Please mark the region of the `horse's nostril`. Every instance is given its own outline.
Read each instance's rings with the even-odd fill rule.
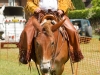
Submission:
[[[25,58],[20,58],[19,61],[20,62],[24,64],[27,64],[27,60],[23,59]]]
[[[44,72],[42,73],[48,73],[49,71],[49,70],[45,68],[41,70]]]
[[[43,62],[40,66],[42,72],[44,73],[48,73],[49,72],[51,67],[50,62]]]
[[[54,45],[54,42],[52,42],[51,45]]]

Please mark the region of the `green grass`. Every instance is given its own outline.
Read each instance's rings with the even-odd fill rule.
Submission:
[[[18,57],[18,49],[1,49],[0,52],[0,75],[37,75],[38,74],[34,64],[32,64],[31,71],[30,70],[28,65],[19,64]]]
[[[91,43],[85,44],[81,44],[81,49],[83,53],[84,57],[84,59],[80,62],[78,64],[78,71],[77,69],[78,75],[100,75],[100,46],[99,48],[100,44],[100,41],[98,40],[98,36],[94,36],[96,37],[93,37],[91,41],[89,42]],[[0,75],[38,75],[36,68],[33,62],[31,62],[32,66],[31,73],[28,67],[28,65],[24,65],[22,64],[20,65],[18,61],[18,50],[17,48],[15,49],[0,49]],[[71,70],[71,68],[70,61],[68,61],[65,66],[65,69],[63,75],[72,75]]]

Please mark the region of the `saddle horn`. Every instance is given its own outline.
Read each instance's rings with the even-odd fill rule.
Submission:
[[[45,19],[55,20],[57,22],[58,21],[56,16],[55,16],[51,14],[49,14],[45,15],[42,19],[41,22]]]

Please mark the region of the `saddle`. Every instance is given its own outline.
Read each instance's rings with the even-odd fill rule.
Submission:
[[[45,20],[51,20],[51,22],[53,25],[57,23],[58,23],[58,22],[61,18],[59,16],[49,13],[48,13],[42,17],[40,22],[41,24],[39,25],[41,25],[45,22],[47,21]],[[59,30],[63,37],[64,38],[67,40],[68,40],[68,35],[66,31],[64,26],[61,26],[59,29]],[[56,14],[56,13],[55,12],[55,14]]]
[[[58,22],[58,20],[57,16],[50,14],[48,14],[44,16],[41,20],[42,23],[45,19],[50,20],[56,20],[54,21]]]
[[[54,11],[48,10],[48,12],[42,11],[42,9],[40,13],[34,13],[33,17],[34,15],[38,20],[40,23],[44,20],[46,19],[49,20],[54,20],[58,22],[59,20],[59,16],[57,12],[58,11]]]

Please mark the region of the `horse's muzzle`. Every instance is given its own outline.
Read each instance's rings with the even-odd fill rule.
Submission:
[[[51,66],[50,62],[42,62],[40,66],[41,71],[44,73],[48,73],[50,70]]]
[[[26,59],[25,61],[25,57],[24,59],[23,57],[19,59],[19,63],[20,62],[23,64],[27,64],[28,63]]]
[[[26,51],[25,50],[21,50],[20,52],[19,61],[20,62],[23,64],[27,64],[28,63],[26,57]]]

